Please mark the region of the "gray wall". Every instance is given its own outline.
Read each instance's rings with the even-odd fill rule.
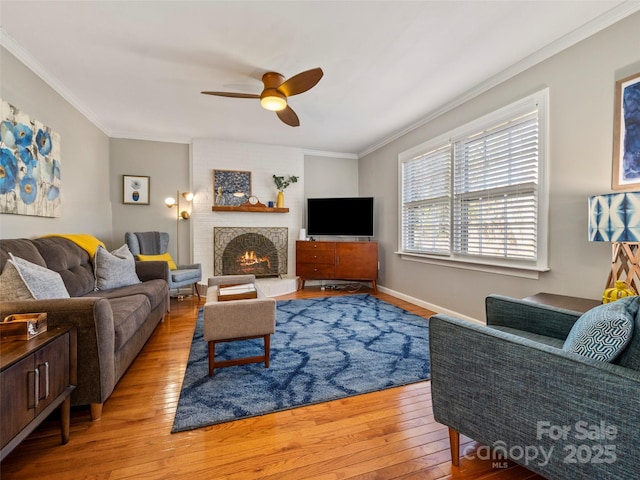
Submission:
[[[359,187],[358,182],[358,171],[359,165],[357,159],[333,157],[316,155],[305,155],[304,165],[305,179],[305,189],[304,194],[305,198],[332,197],[342,197],[357,196]]]
[[[606,243],[591,243],[587,241],[587,196],[611,191],[614,88],[615,80],[640,70],[640,14],[637,13],[501,84],[470,101],[448,112],[361,159],[359,171],[360,195],[376,195],[381,269],[379,282],[384,288],[479,319],[484,319],[484,299],[490,292],[522,297],[541,291],[596,298],[602,294],[610,265],[610,245]],[[550,190],[549,261],[551,270],[534,280],[401,260],[395,252],[398,245],[398,193],[397,178],[399,153],[545,87],[550,87]]]
[[[61,217],[55,218],[5,214],[0,214],[0,238],[34,237],[54,233],[90,233],[108,243],[112,241],[111,204],[109,188],[109,140],[107,136],[29,69],[4,48],[0,46],[0,97],[59,133],[61,140]]]
[[[315,155],[305,155],[304,162],[304,206],[303,227],[306,227],[306,199],[311,198],[334,197],[350,197],[359,195],[358,172],[359,164],[357,159],[335,157]]]
[[[113,228],[114,242],[120,246],[124,240],[124,234],[128,231],[167,231],[170,235],[169,250],[174,260],[178,262],[176,229],[180,228],[180,252],[179,259],[181,263],[190,263],[190,226],[191,220],[177,220],[177,207],[167,208],[164,201],[168,197],[176,198],[178,191],[185,192],[190,190],[189,171],[189,145],[139,140],[111,139],[111,166],[110,170],[111,200],[113,207]],[[149,205],[132,205],[123,203],[123,175],[150,176],[150,186]],[[191,204],[182,201],[179,209],[191,211]]]

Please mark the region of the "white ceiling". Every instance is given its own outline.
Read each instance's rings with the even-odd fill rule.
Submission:
[[[544,1],[252,1],[0,1],[1,43],[28,65],[108,135],[114,137],[186,142],[194,138],[211,138],[299,147],[311,150],[363,155],[461,98],[467,98],[640,9],[639,1],[588,1],[584,0]],[[201,95],[201,90],[213,90],[261,93],[261,74],[272,69],[288,77],[316,66],[324,69],[324,76],[315,88],[289,100],[302,125],[294,129],[281,122],[274,113],[263,110],[257,100],[225,98]]]

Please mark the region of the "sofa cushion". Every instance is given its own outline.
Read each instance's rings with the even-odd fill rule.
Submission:
[[[0,242],[0,272],[4,269],[6,263],[10,258],[9,253],[41,266],[47,267],[47,263],[32,240],[26,239],[2,239]]]
[[[189,280],[194,279],[195,284],[195,278],[200,272],[196,269],[179,269],[177,270],[171,270],[170,275],[173,283],[178,283]]]
[[[7,284],[3,281],[2,288],[3,292],[2,296],[7,300],[11,300],[11,293],[15,295],[14,299],[39,299],[70,298],[61,277],[58,273],[36,264],[35,264],[9,253],[10,258],[6,265],[3,275],[3,280],[8,280]],[[24,291],[24,287],[28,290],[28,294]],[[21,280],[23,285],[19,285]],[[17,272],[18,278],[15,277]]]
[[[37,249],[40,255],[44,260],[44,266],[60,274],[71,297],[76,297],[81,296],[95,289],[95,284],[94,269],[89,253],[72,241],[66,238],[55,236],[34,239],[32,242]],[[14,252],[13,254],[30,261],[34,260]]]
[[[96,284],[96,288],[99,290],[111,289],[141,283],[135,271],[135,260],[129,249],[126,245],[122,245],[121,247],[109,253],[104,247],[99,246],[94,257]]]
[[[170,270],[176,270],[177,266],[170,254],[167,252],[163,254],[151,255],[146,255],[140,254],[136,256],[136,259],[140,261],[167,261]]]
[[[624,298],[611,303],[600,305],[584,313],[575,323],[563,345],[563,350],[575,353],[594,359],[606,362],[611,362],[622,352],[631,339],[633,332],[635,317],[638,312],[638,296]]]
[[[113,312],[114,329],[115,333],[115,352],[119,351],[135,334],[147,319],[151,310],[150,302],[145,295],[132,295],[119,298],[108,299]]]
[[[168,297],[167,286],[167,281],[160,279],[153,279],[138,284],[111,289],[92,292],[84,296],[96,297],[100,297],[109,299],[135,295],[145,295],[149,300],[151,305],[151,309],[154,310],[159,306],[166,302]]]

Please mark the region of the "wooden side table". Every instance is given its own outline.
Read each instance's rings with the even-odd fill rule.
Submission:
[[[591,299],[553,294],[541,292],[523,299],[525,300],[541,304],[584,313],[589,310],[601,304],[601,301]]]
[[[69,438],[70,422],[71,393],[77,383],[77,340],[75,327],[52,327],[29,340],[9,339],[0,341],[0,403],[3,407],[0,411],[0,462],[46,418],[61,405],[61,430],[62,444],[66,444]]]

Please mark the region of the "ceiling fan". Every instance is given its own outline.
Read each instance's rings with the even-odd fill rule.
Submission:
[[[267,72],[262,77],[264,88],[260,94],[253,94],[229,92],[206,91],[200,92],[203,94],[236,98],[242,98],[259,99],[263,108],[271,111],[275,111],[280,120],[289,126],[296,127],[300,125],[299,119],[297,115],[287,103],[288,97],[306,92],[317,84],[323,76],[323,72],[321,68],[315,68],[310,70],[302,72],[286,80],[280,73],[274,72]]]

